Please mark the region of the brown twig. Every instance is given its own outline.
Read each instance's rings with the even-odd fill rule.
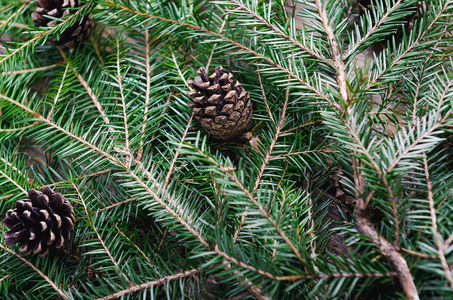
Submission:
[[[402,288],[407,299],[412,300],[419,300],[418,292],[406,261],[396,247],[390,243],[382,236],[377,232],[373,224],[371,223],[365,203],[360,195],[364,193],[365,187],[364,179],[359,167],[357,158],[352,158],[353,170],[353,178],[356,189],[356,198],[355,219],[359,232],[369,237],[382,254],[389,259],[396,273]]]

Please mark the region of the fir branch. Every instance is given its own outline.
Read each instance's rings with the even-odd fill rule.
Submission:
[[[263,101],[266,107],[267,112],[269,116],[269,117],[274,124],[276,124],[274,119],[270,108],[268,102],[266,95],[266,94],[262,81],[261,75],[259,71],[258,70],[257,75],[259,81],[261,92],[263,97]]]
[[[107,3],[113,7],[122,10],[127,11],[131,13],[144,16],[165,22],[187,27],[199,31],[204,32],[224,40],[234,46],[251,54],[257,58],[263,61],[285,73],[292,78],[299,82],[300,84],[316,94],[319,98],[324,100],[326,102],[333,108],[339,111],[342,111],[341,107],[336,103],[335,103],[328,97],[309,83],[305,81],[294,73],[275,62],[271,59],[249,48],[242,44],[222,35],[202,27],[183,22],[165,18],[158,16],[129,9],[129,8],[118,5],[114,3],[110,0],[106,0]]]
[[[336,76],[340,94],[346,104],[348,100],[348,95],[346,79],[347,78],[344,64],[342,59],[342,55],[332,27],[329,20],[325,6],[320,0],[315,0],[319,15],[322,21],[322,24],[327,34],[328,39],[330,44],[333,62],[337,72]]]
[[[114,208],[118,206],[126,204],[134,201],[140,198],[136,197],[132,197],[120,202],[118,202],[109,206],[103,207],[105,208],[100,209],[95,212],[93,212],[93,214],[97,214],[104,211]]]
[[[426,158],[423,159],[425,177],[427,186],[427,193],[429,204],[430,214],[431,218],[432,232],[436,243],[438,256],[446,277],[450,284],[450,288],[451,288],[453,292],[453,280],[452,271],[446,259],[445,246],[442,241],[442,239],[438,231],[437,225],[437,221],[436,210],[434,206],[433,192],[432,187],[432,183],[430,177],[428,166],[428,162]]]
[[[0,73],[0,75],[4,76],[7,75],[16,75],[21,74],[34,73],[44,71],[55,68],[56,67],[62,65],[62,63],[55,63],[57,64],[53,64],[46,66],[30,69],[13,71],[5,72]]]
[[[282,135],[285,134],[310,126],[318,124],[322,122],[321,120],[316,120],[318,121],[314,121],[303,124],[300,125],[281,132]]]
[[[180,152],[181,151],[176,151],[174,155],[173,159],[168,170],[164,185],[166,186],[169,184],[172,173],[173,173],[175,164],[178,159]],[[193,115],[194,117],[193,112],[189,120],[185,129],[182,137],[180,142],[179,143],[178,150],[181,149],[182,145],[183,144],[189,130],[192,125]]]
[[[61,298],[65,300],[69,300],[69,299],[65,293],[59,288],[58,287],[56,283],[54,282],[45,274],[38,268],[28,260],[23,257],[10,249],[0,242],[0,248],[9,253],[13,255],[17,258],[24,262],[27,265],[33,269],[41,277],[58,293]]]
[[[194,276],[201,271],[198,269],[192,269],[190,270],[170,275],[151,281],[138,285],[131,286],[130,288],[120,291],[105,297],[99,298],[96,300],[107,300],[116,299],[124,296],[130,294],[144,290],[152,287],[166,284],[167,282],[189,277]]]
[[[33,128],[34,127],[40,123],[38,122],[32,122],[34,123],[26,126],[15,128],[7,128],[9,129],[0,128],[0,132],[8,132],[23,131],[27,129]]]
[[[73,20],[78,18],[80,14],[84,13],[84,10],[82,6],[79,10],[62,22],[57,26],[50,29],[44,32],[37,34],[31,39],[24,43],[13,51],[6,55],[1,59],[0,60],[0,65],[1,65],[6,61],[10,59],[30,46],[35,44],[38,40],[46,36],[48,36],[54,34],[60,28],[62,28],[68,24],[70,24]]]
[[[78,197],[81,201],[85,211],[85,216],[90,226],[93,230],[95,232],[96,236],[105,252],[115,267],[115,268],[119,274],[121,274],[128,284],[132,287],[133,285],[132,281],[130,280],[126,274],[122,271],[121,270],[117,262],[106,245],[94,223],[87,207],[86,202],[84,198],[81,194],[77,186],[73,183],[71,183],[74,189],[76,190]]]
[[[117,75],[116,78],[118,85],[120,95],[121,99],[123,118],[125,147],[126,156],[126,160],[125,164],[129,167],[130,162],[134,161],[134,157],[132,151],[131,153],[129,138],[129,129],[127,116],[127,112],[125,96],[124,87],[122,82],[122,78],[120,64],[120,46],[118,38],[116,40],[117,47],[116,66]]]
[[[290,156],[296,156],[304,154],[315,153],[329,153],[336,152],[331,149],[314,149],[316,150],[311,150],[295,152],[287,153],[279,155],[271,156],[270,159],[277,159],[284,158]]]
[[[332,66],[332,62],[326,59],[309,48],[303,45],[290,36],[286,34],[276,26],[267,21],[262,17],[241,3],[236,0],[228,0],[236,5],[238,9],[244,10],[267,27],[289,42],[297,47],[304,52],[308,53],[314,58],[326,64]]]
[[[11,183],[24,193],[26,195],[28,195],[27,191],[17,182],[12,178],[5,173],[1,170],[0,171],[0,175],[4,177],[7,181]]]
[[[70,66],[69,63],[66,63],[66,67],[62,77],[61,80],[57,93],[54,98],[52,109],[49,112],[47,118],[50,119],[53,113],[55,107],[59,99],[60,94],[62,89],[64,85],[65,80]],[[62,54],[63,56],[63,52],[61,52]]]
[[[280,135],[281,130],[285,124],[286,112],[288,106],[289,96],[290,94],[288,89],[285,95],[285,100],[278,125],[277,126],[276,131],[265,157],[260,168],[260,170],[253,187],[253,195],[257,190],[258,188],[267,166],[271,158],[272,151],[273,151],[278,139]],[[247,206],[241,218],[241,220],[235,232],[234,237],[234,242],[236,242],[241,230],[244,223],[247,217],[247,212],[250,207]]]
[[[145,103],[145,107],[144,109],[142,131],[141,129],[142,138],[140,141],[140,147],[137,152],[136,159],[137,161],[141,161],[144,149],[144,136],[147,124],[148,113],[150,101],[151,78],[150,57],[150,51],[149,30],[147,29],[143,32],[145,32],[145,52],[146,80]]]
[[[106,115],[104,110],[96,95],[94,93],[89,85],[77,70],[76,68],[73,68],[73,71],[81,85],[82,85],[86,92],[93,102],[95,106],[99,112],[105,123],[106,124],[110,124],[110,120],[109,119]],[[70,65],[70,61],[67,58],[65,53],[59,48],[58,49],[59,51],[64,60],[67,65]],[[111,127],[109,127],[109,130],[111,130]]]
[[[203,157],[208,161],[215,166],[237,185],[242,192],[246,195],[250,202],[252,202],[258,209],[264,218],[266,218],[275,230],[283,239],[293,252],[299,260],[306,265],[307,263],[303,257],[299,250],[280,227],[279,225],[254,197],[250,191],[246,188],[232,172],[230,168],[222,166],[216,161],[198,149],[194,151],[196,151],[199,155]]]
[[[362,38],[354,43],[352,47],[344,54],[344,59],[346,60],[356,52],[358,48],[364,44],[364,42],[374,35],[389,18],[392,14],[396,10],[401,6],[403,2],[402,0],[398,0],[393,6],[389,8],[372,28],[368,30]]]
[[[410,45],[401,53],[397,53],[397,56],[393,57],[391,64],[375,76],[374,76],[373,80],[370,80],[367,85],[364,89],[364,93],[368,91],[372,88],[378,85],[380,79],[397,65],[404,60],[404,58],[419,46],[422,42],[431,32],[431,31],[441,17],[446,13],[448,13],[448,8],[452,2],[448,0],[444,2],[441,9],[431,21],[428,26],[424,30],[424,31],[416,36],[415,40],[412,40]]]
[[[4,20],[0,26],[0,31],[2,30],[2,26],[3,27],[9,23],[13,19],[17,16],[21,14],[24,9],[26,8],[30,1],[31,0],[27,0],[23,2],[22,6],[18,9],[17,9],[15,13],[14,13],[6,20]]]
[[[89,174],[88,174],[78,177],[75,178],[74,181],[78,181],[85,178],[96,177],[104,174],[109,173],[113,171],[112,169],[104,169],[106,170],[101,170],[101,171]],[[67,183],[66,181],[61,181],[53,183],[44,185],[39,188],[39,189],[43,189],[45,187],[51,187],[61,185]]]

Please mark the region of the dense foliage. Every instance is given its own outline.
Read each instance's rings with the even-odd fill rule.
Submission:
[[[177,0],[92,0],[51,28],[34,28],[31,13],[36,10],[35,0],[0,0],[0,217],[30,190],[49,186],[66,197],[75,208],[76,226],[64,249],[43,257],[19,255],[18,246],[8,247],[0,236],[0,299],[81,299],[112,298],[175,299],[343,299],[452,298],[453,202],[451,132],[453,108],[453,62],[451,58],[453,0],[375,0],[366,9],[349,0],[258,1],[236,0],[197,1]],[[253,119],[248,140],[221,143],[209,137],[191,114],[188,81],[194,78],[199,66],[211,71],[220,64],[234,76],[250,94],[253,104]],[[48,42],[91,12],[95,26],[90,40],[74,50],[61,50]],[[8,229],[0,224],[2,233]]]

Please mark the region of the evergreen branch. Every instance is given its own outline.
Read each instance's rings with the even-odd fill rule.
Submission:
[[[157,258],[160,251],[164,242],[164,240],[166,237],[169,230],[169,229],[168,225],[165,229],[161,239],[159,243],[156,252],[155,250],[155,255],[152,261],[153,266],[156,259]]]
[[[261,75],[259,71],[258,70],[257,74],[260,86],[261,91],[263,98],[264,101],[263,101],[266,107],[267,112],[272,122],[275,124],[275,121],[272,115],[271,109],[270,109],[267,98],[262,81]]]
[[[289,90],[287,90],[285,96],[285,100],[278,125],[277,125],[275,134],[270,146],[263,161],[258,175],[255,181],[253,189],[253,194],[257,191],[265,170],[271,158],[272,151],[273,151],[278,139],[280,135],[281,130],[285,124],[286,116],[286,111],[288,106],[289,98]],[[249,208],[248,205],[242,215],[241,220],[235,232],[234,237],[235,244],[239,235],[243,225],[247,217],[247,212]]]
[[[347,129],[350,135],[352,136],[361,152],[365,154],[365,155],[372,165],[374,170],[376,171],[384,186],[387,191],[389,199],[392,205],[392,211],[394,220],[395,230],[395,244],[398,245],[399,243],[399,218],[397,208],[397,203],[390,185],[385,175],[382,171],[375,159],[369,151],[362,142],[356,131],[348,124],[344,122]],[[355,121],[355,116],[351,114],[350,118]],[[365,207],[369,201],[368,201],[364,203]],[[356,189],[360,186],[356,185]]]
[[[437,251],[441,265],[445,273],[445,275],[450,284],[450,288],[451,288],[453,292],[453,279],[452,272],[449,266],[445,256],[445,246],[442,242],[442,239],[438,231],[437,226],[437,221],[436,210],[434,206],[434,203],[432,187],[432,183],[430,179],[428,167],[428,163],[426,157],[423,160],[424,165],[424,169],[427,187],[427,191],[430,211],[432,231],[437,247]]]
[[[0,200],[8,199],[9,198],[13,196],[12,194],[7,194],[9,195],[0,196]]]
[[[367,40],[386,22],[389,17],[403,2],[402,0],[398,0],[392,7],[388,9],[375,25],[369,30],[366,33],[362,38],[353,45],[353,47],[348,50],[344,55],[344,59],[347,60],[363,43]]]
[[[247,197],[258,209],[264,218],[266,218],[274,228],[276,232],[280,235],[296,256],[302,263],[307,264],[307,262],[302,256],[300,252],[294,244],[280,227],[279,225],[271,216],[260,204],[253,196],[251,192],[246,188],[244,186],[234,174],[232,174],[231,169],[227,167],[222,166],[216,161],[212,158],[201,151],[197,149],[195,151],[224,173],[227,177],[231,179]]]
[[[331,149],[317,149],[313,150],[301,151],[297,152],[287,153],[279,155],[271,156],[270,159],[277,159],[286,157],[290,156],[294,156],[303,154],[316,153],[329,153],[336,152]]]
[[[304,52],[308,53],[313,57],[322,62],[328,65],[332,66],[332,62],[326,59],[307,47],[303,45],[299,42],[293,39],[293,38],[286,34],[277,27],[267,21],[262,17],[241,3],[236,0],[228,0],[236,5],[239,9],[244,10],[267,27],[278,34],[284,39],[290,42]]]
[[[179,65],[175,56],[174,50],[172,53],[172,57],[174,64],[175,67],[177,71],[179,76],[184,83],[187,88],[190,89],[191,89],[187,81],[183,75],[179,67]]]
[[[181,151],[176,151],[172,161],[168,170],[164,185],[167,186],[170,181],[171,176],[173,172],[175,164],[179,156],[180,152]],[[192,113],[184,132],[178,147],[178,149],[181,149],[183,143],[192,124],[192,122],[194,114]]]
[[[422,258],[431,259],[435,258],[435,256],[423,253],[422,253],[408,249],[401,247],[400,246],[401,251],[405,252],[418,257]]]
[[[170,93],[166,101],[165,106],[162,110],[160,114],[160,118],[161,116],[162,118],[168,109],[168,106],[170,102],[172,97],[176,95]],[[156,127],[156,131],[154,132],[152,137],[151,140],[154,140],[158,131],[157,130],[158,129],[159,129],[162,123],[162,121],[160,121],[157,125]],[[138,162],[140,162],[140,160],[135,160]]]
[[[293,275],[279,276],[263,270],[255,268],[255,267],[247,264],[235,258],[220,250],[217,244],[214,249],[217,254],[223,257],[227,260],[242,268],[246,269],[259,274],[273,280],[280,281],[295,281],[307,279],[317,280],[321,279],[344,278],[362,278],[385,277],[394,277],[397,275],[395,272],[383,273],[377,273],[379,272],[371,273],[349,273],[345,272],[339,273],[323,273],[309,274]]]
[[[87,207],[85,199],[82,196],[77,186],[72,182],[71,182],[78,195],[78,197],[81,201],[85,211],[85,215],[90,226],[92,228],[96,235],[102,247],[109,258],[115,267],[118,273],[121,274],[128,284],[132,287],[133,285],[132,281],[130,280],[126,274],[122,272],[118,264],[112,255],[110,251],[104,242],[95,225],[92,220],[91,215]]]
[[[267,295],[263,295],[262,292],[261,288],[257,287],[247,278],[242,275],[242,272],[238,271],[239,270],[235,270],[232,272],[236,277],[240,278],[237,280],[243,285],[247,287],[247,291],[257,298],[259,300],[271,300],[271,298]],[[228,261],[223,261],[224,266],[223,269],[228,270],[232,268],[231,265]]]
[[[340,49],[331,25],[329,21],[327,12],[321,0],[315,0],[318,9],[318,13],[321,18],[323,26],[327,34],[330,45],[333,58],[333,63],[336,69],[337,73],[337,81],[341,96],[346,104],[348,99],[346,78],[347,78],[343,61]]]
[[[431,33],[431,30],[437,22],[442,15],[447,10],[448,6],[452,2],[449,0],[444,2],[444,4],[441,10],[422,33],[418,35],[411,45],[410,45],[400,54],[396,57],[394,57],[392,62],[390,66],[377,75],[374,79],[369,81],[368,85],[364,88],[364,92],[368,91],[368,90],[377,85],[379,80],[390,70],[398,64],[407,55],[418,46],[423,39]]]
[[[17,128],[5,129],[0,128],[0,132],[12,132],[21,131],[32,128],[39,124],[39,122],[35,122],[29,125]]]
[[[359,195],[365,193],[365,185],[363,175],[360,173],[357,158],[352,158],[353,170],[353,178],[356,189],[355,193],[356,195],[355,218],[358,230],[363,234],[369,237],[374,244],[380,251],[382,254],[390,260],[400,282],[405,295],[409,300],[419,300],[418,292],[406,261],[397,248],[390,243],[382,236],[378,232],[370,221],[367,209],[362,197]],[[395,224],[397,228],[399,224]]]
[[[23,174],[21,170],[20,170],[14,165],[10,162],[9,162],[5,159],[2,157],[0,157],[0,161],[1,161],[7,165],[20,175],[23,176],[26,181],[30,184],[31,184],[33,180],[32,179],[25,176],[25,174]]]
[[[282,135],[285,134],[289,133],[293,131],[295,131],[299,129],[313,125],[318,124],[322,122],[321,120],[316,120],[318,121],[309,122],[305,124],[300,125],[281,132]]]
[[[218,44],[216,43],[215,43],[212,49],[205,69],[208,70],[215,52],[215,50]],[[225,26],[229,16],[228,14],[225,14],[225,18],[221,25],[218,33],[221,34]]]
[[[140,186],[145,189],[147,193],[151,195],[155,201],[165,208],[165,210],[169,213],[180,223],[193,235],[207,248],[210,249],[209,243],[205,239],[202,235],[189,225],[179,214],[174,210],[158,196],[156,192],[154,191],[133,172],[127,168],[126,171]],[[181,213],[185,213],[182,210]]]
[[[22,186],[9,176],[2,171],[0,169],[0,175],[1,175],[7,179],[7,181],[11,182],[14,185],[26,195],[28,195],[27,191],[23,188],[22,187]]]
[[[33,264],[28,260],[23,257],[10,249],[2,243],[0,243],[0,248],[1,248],[5,251],[13,255],[22,261],[30,267],[37,273],[58,293],[61,298],[65,300],[69,300],[69,299],[63,291],[59,288],[58,287],[56,283],[54,282],[39,269]]]
[[[138,245],[131,240],[118,226],[118,225],[113,222],[115,228],[121,236],[127,240],[142,256],[148,263],[151,263],[151,261],[147,255],[138,247]],[[154,268],[157,274],[157,270],[156,266],[153,265]]]
[[[122,78],[120,66],[120,47],[118,38],[116,39],[117,47],[117,57],[116,61],[117,71],[117,75],[116,77],[118,85],[120,92],[122,108],[123,116],[123,121],[125,137],[125,150],[128,155],[126,155],[126,165],[129,166],[130,162],[131,162],[135,159],[134,158],[133,154],[130,149],[129,138],[129,128],[127,118],[126,103],[124,91],[124,87],[122,82]]]
[[[108,173],[114,171],[111,169],[106,169],[98,172],[93,173],[84,175],[76,178],[73,180],[76,181],[81,180],[81,179],[90,177],[94,177]],[[45,187],[50,187],[59,185],[67,183],[66,181],[61,181],[50,184],[47,184],[40,187],[39,189],[43,189]]]
[[[417,115],[416,111],[417,109],[418,99],[421,87],[424,82],[425,81],[419,80],[417,83],[416,87],[415,94],[413,97],[414,101],[412,111],[412,127],[413,129],[416,128],[417,124]],[[428,64],[424,64],[420,73],[424,73],[427,65]]]
[[[432,126],[426,131],[422,134],[409,145],[407,146],[405,150],[400,153],[399,154],[392,162],[389,166],[386,171],[388,173],[392,171],[405,156],[418,146],[421,142],[425,140],[432,135],[439,129],[442,127],[443,123],[447,121],[453,113],[453,112],[450,112]]]
[[[55,107],[57,103],[60,96],[61,91],[63,87],[67,74],[68,71],[70,66],[69,63],[66,63],[66,67],[59,86],[57,93],[54,98],[53,103],[54,101],[52,108],[49,112],[47,118],[50,119],[53,113]]]
[[[62,63],[55,63],[57,64],[52,64],[47,66],[36,68],[23,70],[4,72],[0,73],[1,76],[8,75],[16,75],[20,74],[33,73],[48,70],[56,67],[62,65]]]
[[[118,5],[114,3],[110,0],[106,0],[107,3],[113,7],[122,10],[127,11],[131,13],[144,16],[161,21],[170,23],[190,28],[199,31],[204,32],[219,38],[233,45],[238,48],[243,50],[253,55],[259,59],[263,61],[285,73],[297,81],[303,86],[315,93],[317,96],[325,101],[333,108],[341,112],[342,110],[341,106],[335,103],[324,94],[313,86],[289,70],[283,67],[269,58],[249,48],[242,44],[235,41],[215,32],[209,30],[205,28],[183,22],[170,19],[137,11]]]
[[[3,22],[2,21],[2,25],[0,25],[0,29],[1,31],[2,27],[6,25],[13,19],[23,11],[30,1],[31,0],[27,0],[23,2],[22,6],[18,9],[17,9],[15,13],[14,13],[7,19]]]
[[[141,133],[142,137],[140,141],[140,149],[137,151],[136,160],[140,162],[143,154],[144,146],[144,137],[147,124],[148,113],[150,100],[151,79],[150,56],[149,30],[147,29],[143,32],[145,32],[145,55],[146,77],[146,82],[145,101],[145,105],[143,117],[143,123]]]
[[[103,208],[98,210],[95,212],[93,212],[93,214],[97,214],[104,211],[114,208],[118,206],[126,204],[136,200],[140,198],[137,197],[132,197],[120,202],[118,202],[109,206]]]
[[[0,97],[17,106],[28,112],[37,118],[42,122],[52,127],[68,136],[73,139],[76,140],[92,150],[100,154],[105,157],[113,163],[118,165],[126,166],[116,158],[101,149],[81,138],[68,131],[56,124],[39,114],[39,113],[32,110],[26,106],[0,93]]]
[[[104,297],[95,300],[107,300],[116,299],[124,296],[130,294],[137,292],[156,286],[163,285],[170,281],[178,280],[183,278],[190,277],[200,272],[200,269],[191,269],[191,270],[178,273],[162,277],[156,280],[151,281],[138,285],[132,286],[126,289]]]
[[[98,98],[94,93],[89,85],[81,75],[79,72],[77,72],[76,68],[73,68],[73,71],[76,76],[76,77],[85,90],[88,95],[91,99],[99,112],[105,123],[106,124],[110,124],[110,120],[109,119],[106,115],[104,110],[98,99]],[[59,48],[58,49],[65,62],[70,65],[70,61],[67,58],[64,52]],[[112,130],[111,126],[108,130]]]
[[[8,22],[5,20],[0,20],[0,24],[4,24],[9,23],[10,26],[13,27],[14,27],[26,30],[30,30],[31,28],[29,26],[19,23],[12,22]]]

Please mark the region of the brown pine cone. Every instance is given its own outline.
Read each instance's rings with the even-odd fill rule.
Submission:
[[[37,6],[38,4],[37,12],[32,13],[32,20],[35,21],[35,26],[42,27],[54,27],[58,22],[54,18],[60,18],[74,12],[68,8],[75,8],[80,6],[78,0],[37,0]],[[89,38],[93,25],[91,14],[89,14],[80,21],[76,21],[76,23],[68,28],[60,34],[58,39],[52,36],[51,41],[55,43],[58,47],[65,48],[73,48]],[[46,17],[48,16],[53,18]]]
[[[61,194],[53,192],[48,186],[40,192],[35,190],[29,190],[27,199],[18,200],[16,203],[16,208],[7,211],[6,217],[3,221],[4,225],[11,230],[4,233],[5,241],[6,245],[11,246],[20,242],[20,252],[22,255],[35,254],[42,256],[46,255],[50,249],[58,249],[62,247],[65,241],[70,238],[70,233],[74,227],[75,218],[74,211],[69,201],[64,198]]]
[[[193,81],[189,81],[190,86],[195,90],[188,91],[188,96],[195,101],[188,104],[193,108],[195,118],[199,121],[204,130],[206,131],[216,139],[224,141],[228,141],[233,139],[245,131],[250,126],[252,117],[252,103],[249,95],[237,81],[234,85],[232,79],[233,75],[230,73],[222,73],[222,66],[217,66],[213,74],[208,77],[204,68],[200,68],[197,72],[199,76]]]

